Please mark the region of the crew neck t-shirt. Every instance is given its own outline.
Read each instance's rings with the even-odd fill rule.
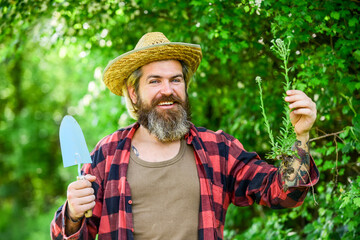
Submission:
[[[131,150],[127,178],[130,186],[132,198],[132,209],[134,225],[134,239],[198,239],[198,223],[200,200],[200,191],[199,180],[195,161],[194,150],[191,145],[187,145],[184,139],[182,138],[178,154],[174,158],[159,162],[150,162],[142,160]]]

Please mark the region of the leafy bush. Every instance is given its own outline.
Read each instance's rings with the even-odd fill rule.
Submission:
[[[259,101],[254,80],[256,76],[263,76],[264,102],[270,102],[268,118],[275,133],[280,129],[282,108],[281,63],[270,50],[271,39],[292,36],[290,50],[296,53],[290,56],[289,61],[296,88],[303,90],[316,101],[318,112],[318,119],[312,133],[311,151],[320,171],[320,180],[315,189],[316,196],[319,206],[314,206],[310,192],[302,207],[277,211],[255,206],[245,209],[229,208],[225,232],[228,239],[288,239],[340,239],[352,239],[359,234],[359,187],[360,159],[359,71],[360,59],[359,2],[351,0],[313,1],[303,0],[223,1],[219,0],[201,1],[162,0],[156,1],[143,0],[125,1],[90,0],[74,1],[15,1],[6,0],[0,2],[0,62],[0,100],[0,204],[0,238],[13,239],[48,239],[50,221],[56,208],[64,199],[67,184],[75,178],[76,169],[63,169],[58,140],[58,129],[62,115],[73,114],[82,127],[90,150],[100,138],[132,122],[127,113],[123,100],[109,92],[101,81],[101,74],[108,61],[133,48],[139,38],[147,31],[162,31],[171,41],[188,42],[201,44],[204,58],[190,87],[189,97],[192,107],[194,123],[214,130],[222,129],[240,140],[248,151],[256,151],[263,157],[270,149],[259,109]]]

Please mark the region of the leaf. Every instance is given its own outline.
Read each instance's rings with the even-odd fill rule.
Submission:
[[[331,148],[327,148],[329,149],[327,150],[325,155],[329,156],[329,155],[333,153],[336,148],[334,147],[329,147]]]
[[[289,216],[291,219],[295,219],[298,215],[296,212],[292,211],[293,212],[290,212]]]
[[[186,11],[184,10],[182,11],[181,12],[181,13],[184,18],[184,19],[189,20],[189,18]]]
[[[332,162],[329,160],[325,162],[323,166],[323,170],[325,171],[326,170],[334,168],[335,164],[335,162]]]
[[[244,9],[247,14],[250,10],[250,7],[249,6],[245,6]]]
[[[353,17],[354,18],[350,19],[348,23],[350,27],[352,27],[356,26],[359,22],[359,20],[357,18]]]
[[[313,22],[311,16],[310,15],[306,15],[305,18],[306,21],[310,23],[312,23]]]
[[[226,16],[227,17],[223,17],[221,20],[221,24],[222,23],[225,25],[231,22],[231,18]]]
[[[354,130],[356,131],[360,131],[360,115],[358,115],[352,119],[352,122],[354,126]]]
[[[347,196],[346,196],[342,199],[343,201],[339,208],[341,209],[342,208],[348,205],[349,201],[350,203],[350,198]]]
[[[338,20],[340,19],[340,13],[338,12],[331,12],[331,15],[330,16],[335,19]]]
[[[221,33],[220,34],[223,39],[228,39],[229,33],[228,31],[221,31]]]
[[[341,148],[342,153],[346,153],[345,154],[350,152],[350,149],[351,151],[353,147],[351,143],[346,143],[342,149]]]
[[[359,62],[360,62],[360,50],[356,50],[353,54],[354,58]]]

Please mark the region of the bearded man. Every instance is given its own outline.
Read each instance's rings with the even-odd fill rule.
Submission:
[[[102,139],[91,153],[93,163],[83,165],[84,180],[75,181],[68,186],[66,202],[56,213],[51,225],[52,239],[94,239],[97,234],[99,239],[222,239],[226,212],[230,203],[239,206],[249,206],[255,202],[276,209],[301,206],[309,187],[318,182],[319,174],[314,162],[308,152],[309,132],[316,118],[316,108],[314,102],[301,91],[294,90],[288,91],[285,100],[290,103],[291,117],[297,136],[297,142],[293,144],[300,157],[279,169],[262,161],[256,153],[245,151],[241,143],[233,137],[221,131],[214,132],[204,128],[196,127],[190,121],[190,112],[187,90],[192,75],[199,65],[202,57],[200,45],[171,42],[161,33],[148,33],[141,38],[133,51],[124,54],[110,62],[104,72],[103,81],[113,93],[125,97],[129,113],[137,122]],[[84,217],[85,212],[92,209],[93,213],[91,217]]]

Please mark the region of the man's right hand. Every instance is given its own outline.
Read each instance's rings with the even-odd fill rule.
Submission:
[[[69,184],[67,191],[67,196],[68,204],[67,213],[70,218],[76,221],[80,219],[84,216],[85,212],[95,207],[95,199],[94,190],[92,187],[91,182],[95,182],[96,178],[95,176],[89,174],[82,180],[78,180]]]

